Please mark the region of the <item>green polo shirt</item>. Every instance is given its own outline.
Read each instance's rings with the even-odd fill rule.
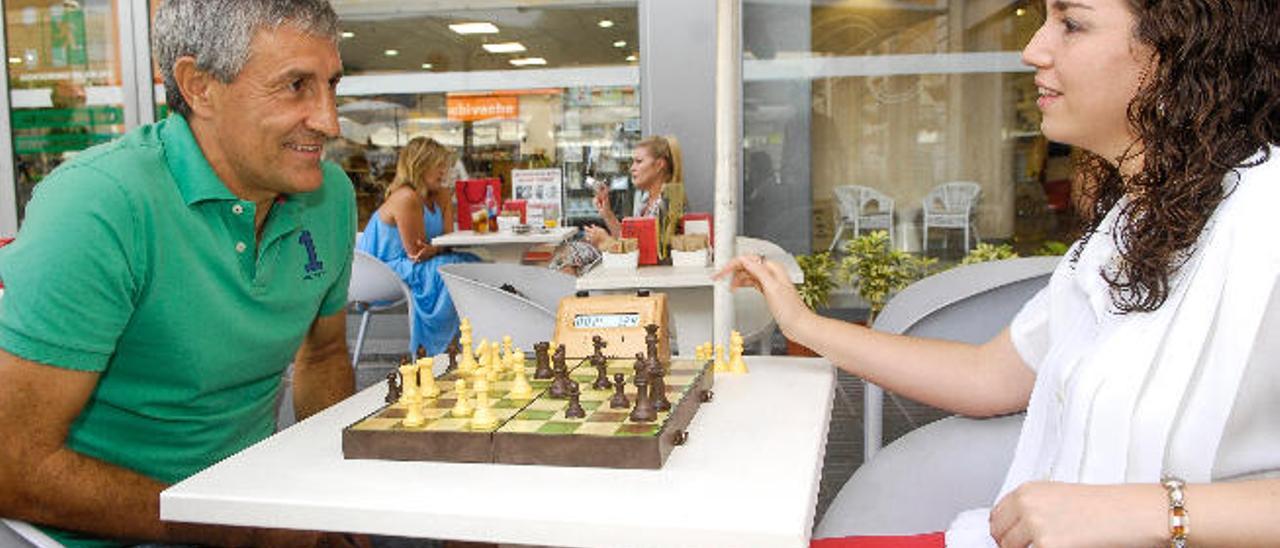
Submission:
[[[326,162],[322,189],[280,198],[269,211],[260,245],[255,246],[254,203],[236,198],[218,178],[202,154],[184,117],[172,116],[157,124],[140,128],[113,142],[84,151],[39,183],[16,242],[0,250],[0,276],[7,290],[0,302],[0,348],[37,363],[101,374],[95,391],[69,432],[68,446],[81,453],[126,467],[166,483],[176,482],[272,434],[276,401],[281,377],[315,318],[339,312],[345,306],[356,223],[352,183],[339,168]],[[63,542],[82,545],[69,535],[53,531]]]

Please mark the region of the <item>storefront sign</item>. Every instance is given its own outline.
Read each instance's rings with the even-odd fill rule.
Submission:
[[[470,121],[490,119],[511,119],[519,117],[519,102],[518,97],[510,96],[448,96],[446,102],[448,119],[456,121]]]

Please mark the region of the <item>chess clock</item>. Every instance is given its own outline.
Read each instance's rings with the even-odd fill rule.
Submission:
[[[602,352],[609,357],[628,358],[647,351],[645,325],[657,325],[659,359],[669,363],[671,354],[669,340],[671,333],[666,294],[641,291],[634,294],[617,294],[588,296],[583,292],[562,299],[559,304],[553,345],[564,344],[568,358],[586,358],[594,353],[592,337],[599,334],[609,345]]]

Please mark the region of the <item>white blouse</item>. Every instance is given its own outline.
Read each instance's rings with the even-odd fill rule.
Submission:
[[[1166,473],[1194,483],[1261,477],[1280,472],[1280,297],[1275,290],[1280,279],[1280,253],[1271,224],[1280,214],[1280,149],[1272,146],[1267,163],[1230,174],[1224,183],[1228,193],[1202,232],[1196,250],[1170,282],[1169,299],[1155,312],[1118,314],[1111,305],[1110,289],[1101,274],[1116,259],[1116,242],[1111,232],[1121,205],[1110,211],[1074,262],[1064,259],[1045,288],[1025,305],[1010,325],[1011,340],[1025,363],[1037,374],[1016,452],[999,498],[1026,482],[1046,480],[1092,484],[1155,483]],[[995,546],[989,534],[989,508],[962,513],[947,532],[947,546]]]

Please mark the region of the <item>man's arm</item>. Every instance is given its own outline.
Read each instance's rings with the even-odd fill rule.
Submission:
[[[8,517],[109,538],[231,546],[314,546],[323,539],[335,546],[364,545],[339,535],[324,535],[312,532],[218,526],[160,521],[159,516],[159,493],[169,485],[121,467],[77,453],[65,446],[67,434],[97,385],[99,375],[44,365],[20,358],[0,349],[0,438],[6,441],[0,445],[0,516]]]
[[[355,383],[354,373],[350,365],[346,342],[346,314],[344,309],[332,315],[317,318],[311,326],[295,358],[293,377],[293,394],[296,419],[301,420],[342,400],[354,393]]]

